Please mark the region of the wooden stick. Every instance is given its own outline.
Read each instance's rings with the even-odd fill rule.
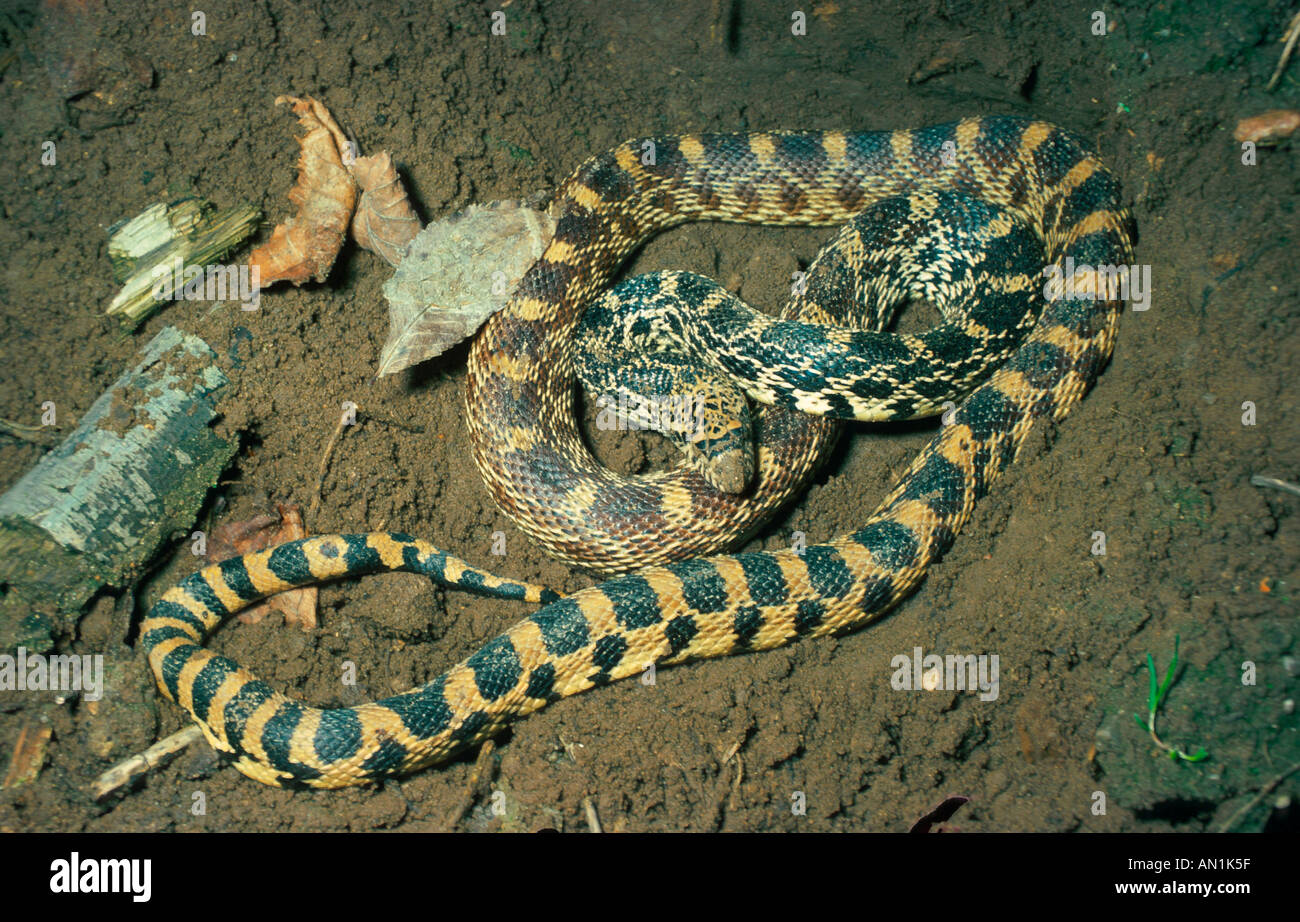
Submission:
[[[1298,762],[1270,781],[1252,800],[1237,811],[1216,830],[1221,833],[1228,831],[1250,812],[1257,805],[1261,802],[1287,778],[1300,769],[1300,762]]]
[[[1259,475],[1253,475],[1250,480],[1250,483],[1255,486],[1275,489],[1295,495],[1300,496],[1300,486],[1283,481],[1279,479],[1267,477]]]
[[[595,806],[590,797],[584,797],[582,803],[589,832],[596,833],[601,833],[602,829]]]
[[[319,467],[317,484],[312,501],[310,505],[306,519],[314,528],[321,502],[324,482],[328,472],[334,449],[349,421],[349,414],[345,413],[341,415],[337,424],[323,452]]]
[[[0,418],[0,434],[6,435],[38,445],[48,445],[50,434],[46,426],[30,426]]]
[[[1291,19],[1283,38],[1286,44],[1276,67],[1269,82],[1266,86],[1266,91],[1272,91],[1276,86],[1300,38],[1300,10]]]
[[[46,725],[37,727],[25,726],[20,730],[8,770],[0,788],[8,788],[35,781],[43,767],[46,748],[52,736],[52,728]]]
[[[102,774],[92,785],[94,800],[99,801],[164,763],[174,755],[202,738],[202,732],[198,726],[192,725],[159,741],[145,751],[117,764]]]

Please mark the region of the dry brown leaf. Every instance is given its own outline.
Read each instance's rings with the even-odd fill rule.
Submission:
[[[1300,126],[1300,110],[1272,110],[1261,114],[1240,120],[1234,132],[1234,138],[1239,142],[1251,141],[1261,144],[1272,144],[1293,134]]]
[[[277,504],[277,516],[261,514],[247,520],[225,523],[215,528],[208,541],[205,559],[208,563],[216,563],[307,536],[300,507],[290,504]],[[317,612],[318,590],[314,585],[284,591],[244,610],[237,616],[242,623],[256,623],[273,610],[281,612],[287,624],[296,624],[307,632],[317,627]]]
[[[341,247],[356,203],[356,188],[351,173],[344,165],[343,154],[350,149],[349,142],[326,108],[316,99],[279,96],[276,105],[288,103],[308,133],[298,140],[301,146],[297,181],[288,197],[296,210],[294,215],[274,229],[270,240],[251,254],[249,264],[258,268],[262,288],[284,279],[298,286],[310,279],[320,282],[326,278]]]
[[[421,231],[420,221],[412,206],[389,153],[384,151],[376,155],[357,158],[352,166],[353,175],[361,191],[359,202],[352,223],[352,234],[358,245],[382,257],[393,266],[399,265],[409,243]]]

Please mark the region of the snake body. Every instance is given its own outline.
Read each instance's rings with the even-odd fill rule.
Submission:
[[[750,411],[746,400],[820,416],[871,422],[920,418],[938,413],[946,402],[958,400],[1006,359],[1036,320],[1045,259],[1041,239],[1006,211],[952,189],[888,197],[872,204],[848,222],[807,268],[784,312],[800,320],[771,318],[755,310],[711,279],[687,272],[660,272],[636,276],[613,287],[584,312],[577,331],[576,374],[600,406],[613,407],[637,427],[663,431],[717,490],[742,493],[755,469]],[[945,320],[920,334],[892,333],[885,329],[908,300],[920,299],[941,310]],[[609,417],[598,417],[597,425],[609,426]]]
[[[236,754],[239,769],[265,783],[333,788],[407,772],[444,760],[550,702],[660,665],[784,645],[798,638],[851,631],[880,616],[906,596],[950,545],[995,477],[1011,463],[1035,422],[1064,417],[1092,384],[1112,351],[1122,302],[1107,291],[1095,298],[1049,298],[1033,330],[1005,364],[967,397],[860,529],[807,549],[696,557],[623,575],[548,603],[427,685],[359,707],[319,709],[296,703],[200,644],[222,618],[266,594],[327,578],[398,569],[440,575],[458,585],[533,601],[548,599],[538,587],[498,580],[402,535],[378,534],[311,538],[202,569],[165,593],[142,623],[140,640],[163,693],[189,711],[216,748]],[[476,460],[497,500],[549,548],[576,560],[624,570],[664,556],[656,526],[683,536],[671,552],[687,554],[750,527],[740,498],[722,497],[693,472],[672,472],[627,486],[594,463],[581,442],[572,409],[572,334],[581,309],[593,300],[631,249],[654,231],[695,217],[782,225],[844,222],[875,200],[905,192],[956,188],[1014,212],[1042,238],[1049,266],[1076,263],[1076,290],[1097,284],[1093,267],[1130,263],[1131,239],[1117,181],[1106,167],[1069,133],[1041,122],[1009,118],[975,118],[918,130],[689,136],[631,141],[586,162],[560,187],[557,234],[502,312],[493,316],[471,350],[468,401]],[[780,411],[767,414],[761,432],[754,497],[768,504],[802,474],[781,466],[787,435],[816,443],[830,424]]]

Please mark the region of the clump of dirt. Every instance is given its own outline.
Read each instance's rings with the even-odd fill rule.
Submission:
[[[180,710],[160,699],[133,642],[139,614],[200,561],[181,540],[128,595],[98,599],[59,652],[106,655],[106,697],[96,705],[32,692],[0,691],[0,752],[6,760],[23,725],[47,722],[55,732],[37,781],[0,792],[0,830],[375,830],[585,828],[588,800],[607,830],[905,830],[950,794],[970,797],[950,823],[965,830],[1102,831],[1260,829],[1270,806],[1232,815],[1300,756],[1295,705],[1300,538],[1296,496],[1251,485],[1251,475],[1300,479],[1295,368],[1300,289],[1294,269],[1300,140],[1261,150],[1249,165],[1231,135],[1238,118],[1300,103],[1300,63],[1267,95],[1285,4],[1168,3],[1112,12],[1104,35],[1079,11],[1057,4],[943,3],[901,12],[887,3],[815,6],[800,36],[779,4],[508,4],[503,37],[481,7],[422,2],[384,13],[328,0],[318,5],[234,5],[197,37],[185,10],[109,9],[97,27],[104,52],[85,65],[46,53],[57,38],[29,1],[0,30],[12,59],[0,82],[0,156],[15,167],[0,226],[0,418],[35,425],[46,400],[70,426],[165,324],[203,336],[232,376],[221,426],[242,433],[242,449],[194,529],[320,499],[311,533],[389,529],[417,534],[494,571],[571,591],[591,581],[542,554],[496,509],[467,458],[462,347],[399,376],[373,378],[388,324],[381,287],[392,272],[378,257],[346,246],[325,284],[267,291],[255,313],[231,303],[175,302],[127,337],[102,312],[113,294],[103,229],[154,202],[196,192],[223,206],[247,200],[276,215],[295,174],[296,145],[271,102],[282,92],[320,97],[367,151],[392,150],[424,216],[553,187],[580,161],[632,135],[760,128],[886,129],[1010,111],[1048,119],[1087,137],[1124,181],[1140,234],[1137,260],[1151,270],[1150,309],[1126,313],[1114,358],[1093,392],[1056,429],[1029,445],[919,591],[883,622],[851,636],[671,669],[565,700],[516,725],[486,762],[490,780],[469,795],[474,755],[393,783],[342,792],[287,792],[248,781],[199,745],[126,794],[96,805],[87,787],[104,768],[185,725]],[[224,627],[209,643],[279,688],[316,705],[354,705],[428,680],[526,613],[526,606],[447,593],[412,575],[390,574],[321,588],[319,630],[307,635],[278,617]],[[751,545],[774,548],[834,536],[858,526],[934,431],[918,425],[855,428],[804,498]],[[692,224],[650,241],[627,268],[702,271],[772,310],[830,232]],[[998,655],[997,695],[896,689],[890,678],[916,653]],[[1159,714],[1162,738],[1210,756],[1195,765],[1170,760],[1131,717],[1146,712],[1146,653],[1165,668],[1179,636],[1183,669]],[[658,438],[601,439],[599,451],[626,472],[672,461]],[[41,444],[0,434],[0,488],[40,458]],[[356,407],[321,476],[322,457],[346,403]],[[191,812],[193,791],[206,792],[207,813]]]

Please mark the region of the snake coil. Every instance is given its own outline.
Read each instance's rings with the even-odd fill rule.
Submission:
[[[585,162],[559,189],[560,216],[554,238],[507,305],[489,320],[471,350],[467,401],[476,461],[493,495],[526,532],[566,559],[613,572],[685,555],[692,558],[650,567],[553,600],[426,685],[367,705],[321,710],[295,702],[200,644],[225,616],[265,595],[314,581],[387,570],[423,572],[475,590],[537,602],[553,598],[538,587],[496,579],[405,535],[318,536],[205,568],[167,592],[143,621],[140,640],[163,693],[189,711],[216,748],[237,754],[239,770],[265,783],[334,788],[415,770],[446,759],[554,700],[640,672],[649,666],[777,647],[802,637],[851,631],[884,614],[909,593],[950,545],[991,483],[1013,460],[1035,422],[1062,419],[1090,387],[1111,354],[1122,304],[1112,291],[1090,298],[1050,298],[1032,331],[1007,362],[965,400],[859,530],[804,550],[698,557],[702,550],[734,540],[789,496],[805,474],[795,459],[829,432],[825,422],[770,410],[761,428],[756,487],[748,498],[719,495],[694,472],[676,471],[628,482],[597,466],[583,444],[572,411],[572,332],[582,308],[596,296],[628,253],[651,233],[686,220],[708,219],[767,224],[841,223],[874,201],[911,190],[957,189],[1012,211],[1042,238],[1050,267],[1075,264],[1075,290],[1097,286],[1097,267],[1131,262],[1129,222],[1114,175],[1072,135],[1046,123],[1015,118],[971,118],[925,129],[861,133],[764,133],[637,139]]]

